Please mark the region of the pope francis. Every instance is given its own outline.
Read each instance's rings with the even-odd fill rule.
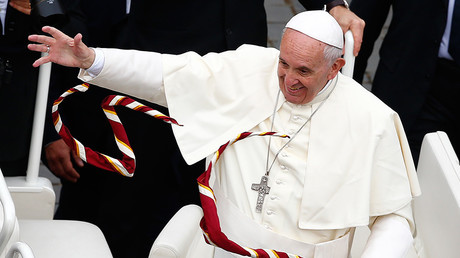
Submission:
[[[294,16],[286,25],[279,50],[248,45],[244,45],[237,50],[200,56],[192,52],[176,55],[127,50],[88,48],[82,42],[81,34],[71,38],[49,26],[42,30],[52,36],[31,35],[28,39],[39,44],[29,44],[29,49],[50,54],[35,61],[34,66],[49,62],[82,68],[78,77],[93,84],[135,96],[168,107],[171,116],[184,126],[172,126],[184,159],[190,164],[211,155],[223,144],[243,132],[279,132],[290,137],[251,137],[228,146],[213,168],[202,193],[212,199],[212,205],[204,204],[205,220],[201,223],[207,242],[216,246],[214,257],[348,257],[354,228],[366,224],[372,230],[362,257],[403,257],[411,244],[415,228],[411,207],[412,199],[420,193],[414,166],[401,122],[397,114],[360,85],[339,72],[345,61],[341,57],[343,45],[343,32],[334,18],[324,11],[307,11]],[[210,217],[215,202],[216,217]]]

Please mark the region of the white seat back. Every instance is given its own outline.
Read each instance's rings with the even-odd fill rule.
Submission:
[[[354,43],[352,31],[347,31],[345,34],[345,47],[344,56],[343,56],[346,62],[344,66],[342,68],[341,73],[347,76],[352,78],[354,69],[355,57],[353,54]]]
[[[16,216],[20,219],[53,219],[56,196],[50,180],[44,177],[39,177],[40,160],[46,111],[48,91],[51,69],[51,63],[40,65],[33,123],[27,171],[26,176],[18,177],[6,177],[6,183],[10,192],[16,208]]]
[[[14,205],[16,209],[16,217],[19,219],[45,219],[49,220],[53,219],[55,207],[56,196],[51,182],[48,178],[42,177],[37,177],[35,183],[28,183],[25,176],[20,176],[18,177],[7,177],[5,178],[8,189],[14,202]]]
[[[418,166],[418,174],[422,195],[414,199],[414,216],[417,228],[417,236],[421,241],[423,245],[423,250],[427,257],[458,257],[460,253],[460,245],[457,243],[460,238],[460,170],[459,161],[447,136],[444,132],[427,133],[423,141]]]
[[[15,242],[8,251],[6,255],[6,258],[14,258],[18,257],[15,255],[19,254],[21,258],[33,258],[35,257],[31,248],[27,244],[20,242]]]
[[[1,227],[0,234],[0,257],[4,257],[7,251],[12,244],[18,240],[17,234],[15,234],[15,230],[17,230],[17,222],[15,212],[15,207],[12,199],[7,187],[5,180],[0,169],[0,204],[2,210],[0,216]]]

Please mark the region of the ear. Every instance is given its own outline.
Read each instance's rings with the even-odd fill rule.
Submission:
[[[342,58],[337,58],[334,62],[331,67],[327,78],[330,80],[334,78],[340,70],[345,64],[345,60]]]

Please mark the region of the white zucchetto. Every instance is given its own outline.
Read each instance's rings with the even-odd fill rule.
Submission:
[[[344,44],[343,32],[340,26],[335,19],[328,12],[320,10],[315,10],[313,11],[308,11],[302,12],[292,17],[285,27],[293,29],[313,38],[329,45],[342,49]]]

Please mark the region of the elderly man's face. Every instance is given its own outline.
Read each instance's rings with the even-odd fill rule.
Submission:
[[[287,29],[284,34],[281,42],[278,68],[279,86],[287,101],[296,104],[305,104],[311,101],[326,84],[328,80],[334,78],[341,66],[337,68],[335,63],[331,66],[324,57],[324,50],[325,44],[306,35],[292,29]]]

